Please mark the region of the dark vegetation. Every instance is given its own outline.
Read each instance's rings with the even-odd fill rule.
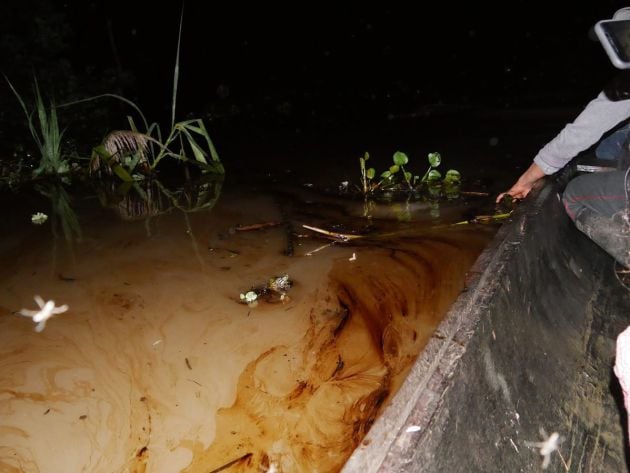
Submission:
[[[553,5],[517,1],[485,11],[480,6],[425,6],[421,15],[402,7],[367,6],[362,4],[254,5],[246,7],[187,2],[179,47],[178,21],[182,6],[180,1],[158,7],[148,2],[125,2],[38,0],[8,1],[1,17],[0,63],[3,72],[23,101],[28,114],[37,109],[35,79],[49,115],[54,103],[60,132],[59,153],[68,163],[67,170],[87,172],[94,153],[107,162],[99,147],[114,130],[128,130],[151,136],[145,147],[118,150],[121,156],[109,169],[120,178],[114,167],[125,163],[130,177],[140,174],[145,152],[159,154],[176,123],[184,123],[168,150],[178,155],[183,138],[187,160],[163,160],[165,175],[185,175],[190,166],[180,166],[181,162],[200,162],[188,138],[194,138],[211,161],[213,154],[207,140],[211,136],[227,168],[240,166],[235,160],[270,163],[276,158],[270,150],[280,142],[330,143],[347,132],[364,137],[365,143],[348,151],[347,159],[356,170],[356,158],[371,150],[369,137],[373,130],[406,128],[465,127],[467,114],[478,109],[510,110],[579,107],[592,97],[614,73],[598,43],[588,39],[588,29],[597,19],[607,17],[624,4],[610,0],[586,7],[563,1]],[[0,85],[0,183],[6,186],[51,173],[40,162],[41,147],[35,142],[19,101],[4,79]],[[372,152],[372,160],[379,170],[389,166],[392,153],[400,148],[421,161],[392,133],[387,153]],[[177,73],[177,111],[173,114],[173,67],[178,53],[180,67]],[[109,97],[68,106],[62,105],[109,93]],[[146,125],[129,101],[136,105],[148,118]],[[41,121],[33,114],[30,121],[41,128]],[[137,134],[129,143],[142,144]],[[439,149],[431,146],[422,155]],[[403,172],[396,176],[407,182]]]

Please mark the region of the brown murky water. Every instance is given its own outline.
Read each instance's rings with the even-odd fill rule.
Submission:
[[[30,223],[30,214],[40,210],[52,214],[39,200],[20,199],[10,202],[12,216],[5,220],[0,253],[0,471],[6,472],[149,472],[153,473],[238,471],[337,472],[405,376],[418,353],[464,285],[466,272],[494,233],[493,228],[465,226],[431,228],[438,210],[422,204],[382,206],[371,209],[372,219],[364,218],[362,204],[297,192],[267,193],[224,187],[215,207],[193,213],[175,208],[158,215],[161,205],[154,205],[152,218],[129,219],[132,204],[103,208],[94,197],[74,201],[81,227],[81,238],[68,245],[63,236],[65,227],[53,218],[39,227]],[[239,302],[239,294],[285,273],[295,282],[284,300],[249,306]],[[69,306],[69,310],[50,319],[42,332],[35,332],[33,320],[14,313],[22,308],[35,309],[35,294]],[[302,223],[328,228],[342,223],[347,230],[367,228],[378,237],[334,244],[301,227]],[[465,208],[445,205],[440,209],[440,223],[457,222]],[[285,222],[281,225],[248,231],[234,231],[237,224]],[[291,228],[298,235],[289,246],[286,238]],[[78,234],[69,220],[64,232]],[[60,209],[64,200],[52,197]]]

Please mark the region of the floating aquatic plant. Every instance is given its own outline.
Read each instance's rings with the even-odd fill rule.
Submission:
[[[40,212],[36,212],[38,213],[33,214],[31,218],[32,223],[39,225],[43,224],[47,221],[48,217],[45,213]]]
[[[459,187],[461,183],[461,175],[457,170],[449,169],[443,179],[437,168],[441,163],[441,155],[437,152],[432,152],[427,155],[429,167],[421,178],[410,171],[406,168],[410,161],[406,153],[397,150],[392,157],[392,164],[376,178],[376,170],[372,167],[366,167],[369,159],[369,153],[365,152],[363,157],[359,158],[361,181],[360,191],[366,197],[375,195],[379,191],[384,194],[386,192],[396,192],[419,193],[425,190],[431,198],[438,198],[443,195],[450,199],[459,196]]]

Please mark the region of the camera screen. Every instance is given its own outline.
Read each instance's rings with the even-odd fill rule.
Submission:
[[[624,20],[622,21],[614,21],[606,22],[602,24],[603,29],[611,45],[615,48],[619,58],[625,62],[630,61],[630,20]]]

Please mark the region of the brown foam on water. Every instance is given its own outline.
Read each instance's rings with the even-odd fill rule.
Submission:
[[[305,257],[323,241],[306,241],[291,259],[281,255],[285,237],[281,228],[231,234],[228,229],[236,224],[279,219],[270,199],[224,196],[212,213],[189,214],[188,221],[177,211],[148,222],[124,223],[101,211],[84,216],[84,239],[70,251],[61,240],[53,243],[43,228],[30,228],[0,256],[3,285],[0,294],[0,470],[10,472],[117,472],[308,471],[330,472],[339,470],[391,394],[395,392],[439,320],[462,288],[465,273],[488,240],[488,233],[457,229],[441,235],[385,241],[352,247],[337,245]],[[238,302],[238,293],[285,272],[295,281],[287,302],[249,307]],[[29,319],[12,313],[22,308],[34,308],[33,294],[71,306],[68,312],[54,317],[40,334]]]
[[[279,471],[338,471],[372,424],[383,403],[399,386],[420,351],[463,285],[464,273],[487,240],[483,236],[467,234],[466,249],[461,246],[461,235],[439,238],[408,239],[380,247],[359,248],[356,262],[338,259],[333,264],[326,288],[319,290],[312,307],[308,310],[309,328],[304,336],[290,345],[274,347],[249,364],[239,380],[236,403],[218,413],[217,432],[222,432],[208,449],[197,454],[188,471],[221,471],[221,467],[229,464],[230,471],[266,471],[275,468]]]

